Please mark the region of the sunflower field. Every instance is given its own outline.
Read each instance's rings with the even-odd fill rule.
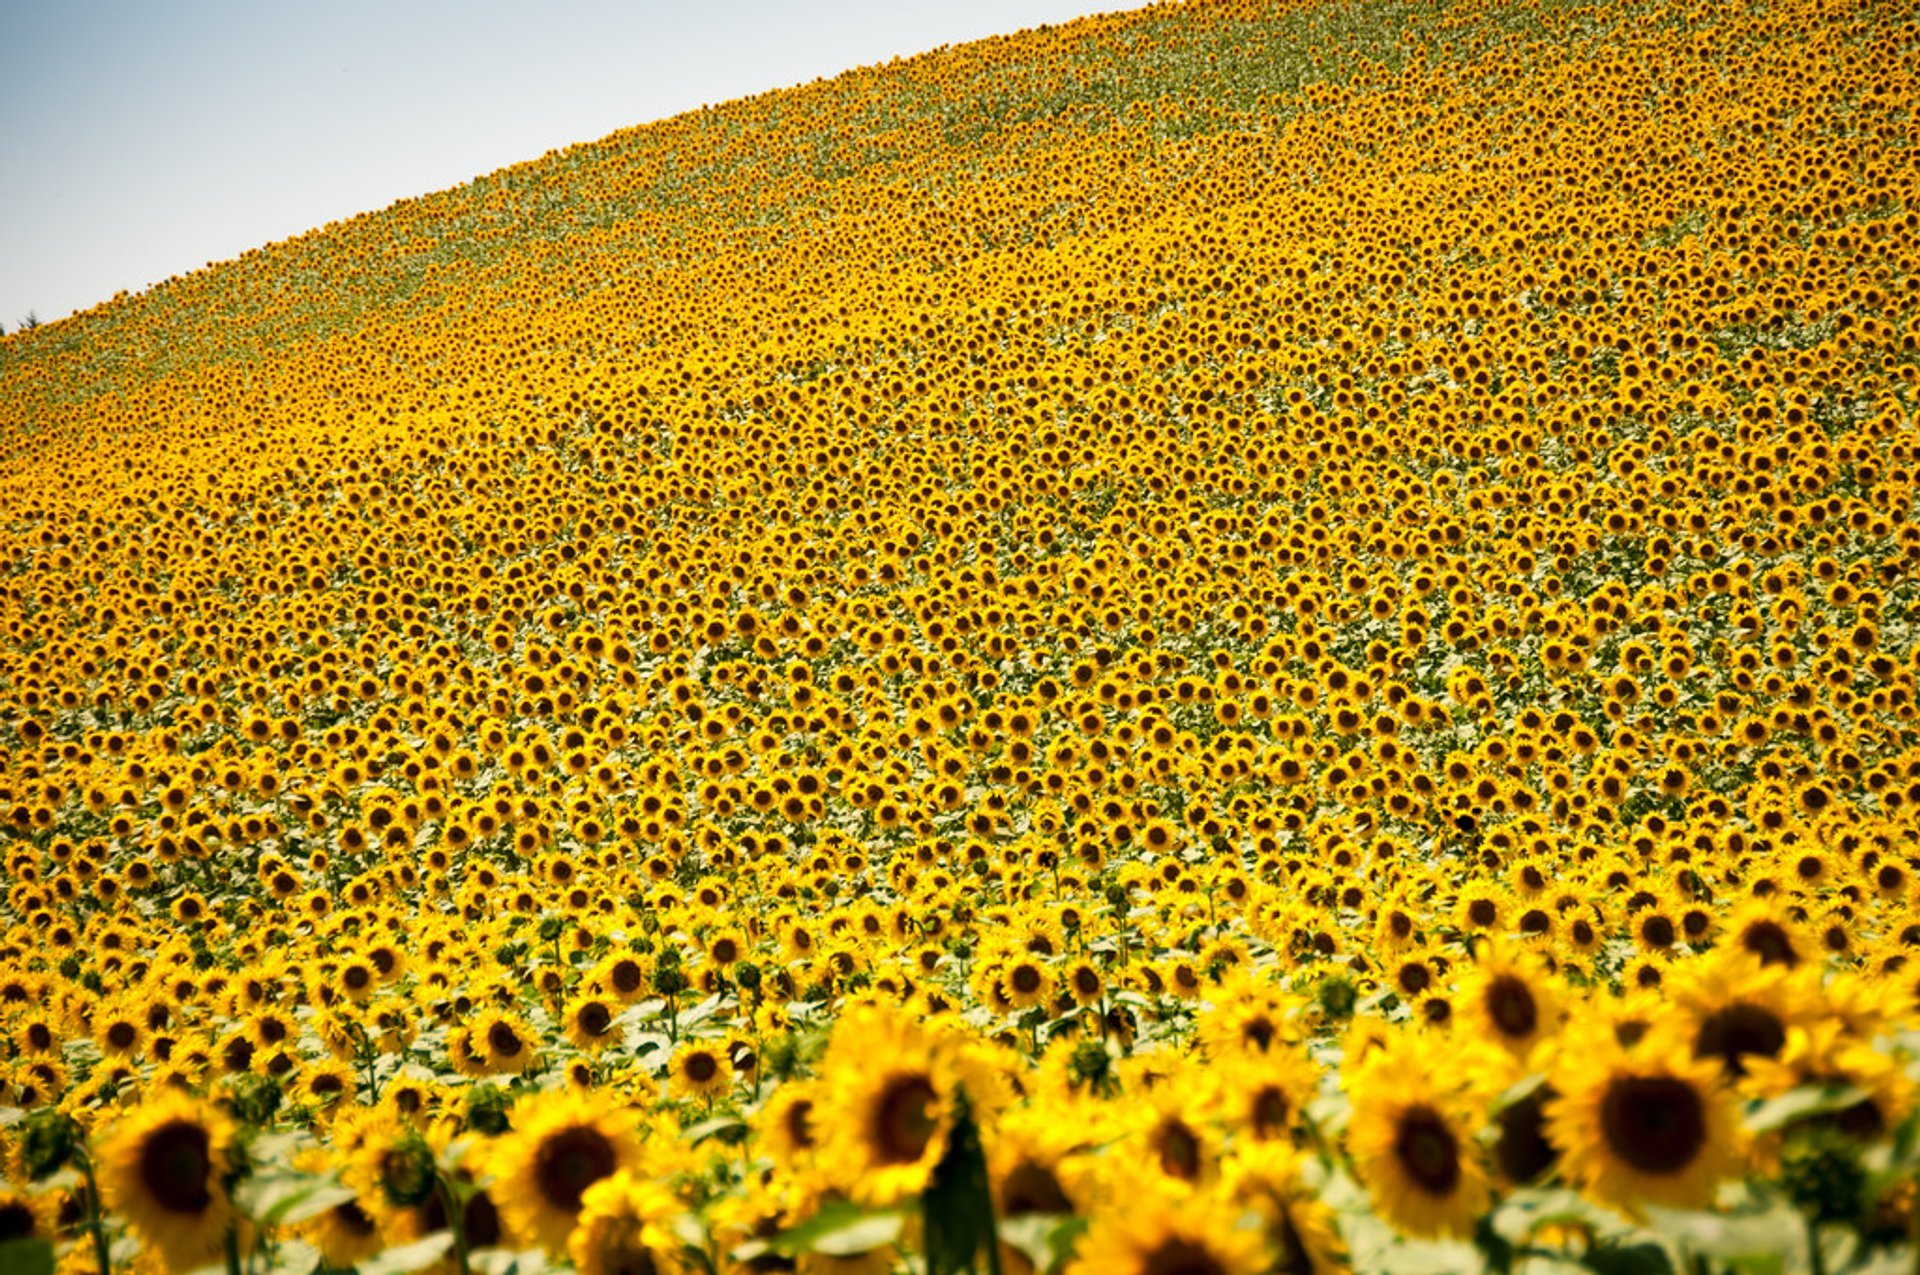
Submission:
[[[1920,1266],[1920,163],[1914,148],[1920,19],[1882,0],[1200,0],[1038,28],[677,116],[316,231],[0,341],[0,1263],[4,1275],[486,1275],[771,1272],[1895,1272]]]

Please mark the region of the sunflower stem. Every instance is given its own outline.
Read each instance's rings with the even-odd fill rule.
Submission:
[[[1804,1217],[1809,1263],[1810,1275],[1827,1275],[1818,1232],[1818,1220],[1813,1216],[1809,1215]]]
[[[451,1235],[459,1275],[471,1275],[464,1227],[464,1207],[444,1174],[436,1171],[434,1178],[434,1188],[440,1195]]]
[[[91,1235],[100,1275],[111,1275],[110,1247],[106,1238],[104,1220],[101,1210],[100,1193],[91,1157],[83,1149],[75,1158],[78,1162],[85,1180],[87,1196],[87,1228]]]
[[[239,1254],[238,1231],[236,1226],[230,1225],[226,1230],[224,1238],[224,1246],[225,1264],[228,1275],[242,1275]]]

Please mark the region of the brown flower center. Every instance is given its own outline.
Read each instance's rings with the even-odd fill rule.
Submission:
[[[1062,1215],[1072,1213],[1073,1207],[1058,1179],[1051,1169],[1030,1160],[1023,1160],[1004,1179],[1001,1186],[1001,1216],[1018,1216],[1034,1214]]]
[[[683,1062],[684,1074],[695,1083],[702,1084],[709,1082],[719,1073],[720,1066],[713,1054],[705,1050],[690,1053]]]
[[[606,1033],[610,1026],[612,1016],[607,1006],[599,1001],[587,1002],[580,1011],[576,1020],[586,1034],[597,1037]]]
[[[1516,1040],[1532,1036],[1538,1024],[1538,1010],[1534,996],[1523,979],[1510,975],[1503,975],[1491,980],[1486,991],[1485,1006],[1490,1019],[1501,1033]]]
[[[516,1057],[523,1047],[523,1043],[511,1026],[504,1022],[496,1022],[488,1029],[487,1038],[489,1049],[497,1055],[508,1058]]]
[[[1199,1178],[1202,1162],[1202,1148],[1198,1136],[1181,1120],[1174,1118],[1163,1124],[1159,1138],[1159,1161],[1162,1168],[1168,1175],[1186,1181],[1194,1181]]]
[[[910,1164],[920,1160],[937,1129],[936,1110],[938,1094],[926,1075],[915,1074],[897,1078],[886,1089],[877,1107],[874,1140],[882,1164]]]
[[[793,1103],[787,1110],[784,1123],[787,1134],[796,1147],[810,1150],[815,1144],[810,1118],[815,1104],[807,1098]]]
[[[1494,1146],[1494,1154],[1502,1175],[1514,1184],[1525,1184],[1537,1180],[1557,1162],[1558,1152],[1545,1137],[1544,1107],[1555,1095],[1551,1086],[1542,1086],[1524,1098],[1506,1107],[1497,1118],[1498,1136]]]
[[[208,1180],[212,1165],[209,1132],[197,1122],[177,1118],[148,1133],[138,1159],[138,1179],[148,1195],[164,1210],[178,1214],[199,1214],[211,1204]]]
[[[1771,920],[1760,920],[1746,927],[1740,937],[1740,946],[1759,958],[1763,965],[1780,964],[1790,968],[1796,967],[1800,960],[1784,927]]]
[[[1746,1071],[1744,1060],[1748,1054],[1771,1058],[1777,1055],[1786,1042],[1785,1025],[1766,1007],[1745,1002],[1736,1002],[1713,1013],[1702,1021],[1695,1043],[1695,1057],[1718,1057],[1732,1077],[1741,1077]]]
[[[1705,1104],[1696,1089],[1681,1079],[1664,1076],[1620,1076],[1609,1082],[1600,1110],[1601,1132],[1611,1152],[1632,1168],[1643,1173],[1665,1175],[1679,1173],[1692,1163],[1706,1143],[1707,1132]]]
[[[596,1129],[586,1126],[571,1126],[542,1140],[535,1157],[534,1177],[541,1194],[559,1210],[569,1213],[578,1212],[581,1195],[589,1186],[614,1172],[616,1162],[615,1150],[610,1141]]]
[[[36,1220],[30,1208],[23,1203],[14,1201],[0,1205],[0,1243],[33,1238],[36,1230]]]
[[[1286,1092],[1277,1086],[1268,1085],[1257,1092],[1251,1105],[1251,1125],[1256,1136],[1264,1140],[1281,1136],[1286,1130],[1291,1104]]]
[[[1143,1275],[1225,1275],[1227,1267],[1202,1244],[1180,1237],[1170,1237],[1162,1242],[1148,1254],[1142,1269]]]
[[[1444,1196],[1451,1194],[1459,1182],[1461,1173],[1457,1140],[1440,1114],[1429,1107],[1420,1104],[1403,1115],[1394,1145],[1395,1156],[1401,1170],[1414,1185],[1431,1195]]]

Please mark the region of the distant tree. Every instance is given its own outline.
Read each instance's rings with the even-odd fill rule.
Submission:
[[[41,325],[36,312],[30,310],[26,316],[20,323],[20,330],[24,331],[31,330]]]

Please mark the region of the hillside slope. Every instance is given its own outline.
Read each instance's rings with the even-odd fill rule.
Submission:
[[[349,1164],[366,1118],[479,1133],[517,1246],[615,1243],[539,1195],[538,1141],[573,1119],[679,1195],[619,1207],[691,1212],[718,1253],[818,1214],[911,1202],[977,1117],[1001,1215],[1081,1215],[1084,1270],[1150,1269],[1196,1245],[1220,1271],[1343,1243],[1370,1269],[1424,1235],[1470,1237],[1497,1197],[1532,1208],[1511,1137],[1608,1215],[1594,1243],[1632,1249],[1648,1202],[1704,1208],[1718,1180],[1776,1176],[1782,1151],[1758,1104],[1782,1094],[1873,1127],[1839,1159],[1912,1120],[1916,670],[1914,20],[1871,2],[1355,2],[1167,5],[949,49],[629,131],[334,226],[0,343],[0,807],[8,810],[7,1091],[22,1107],[58,1101],[113,1148],[131,1100],[273,1080],[289,1128]],[[216,1225],[158,1233],[133,1206],[124,1219],[185,1270]],[[470,1104],[482,1077],[525,1096],[512,1135]],[[388,1244],[445,1226],[416,1216],[368,1203]],[[113,1014],[164,1003],[118,1046]],[[725,1168],[737,1135],[768,1175]]]

